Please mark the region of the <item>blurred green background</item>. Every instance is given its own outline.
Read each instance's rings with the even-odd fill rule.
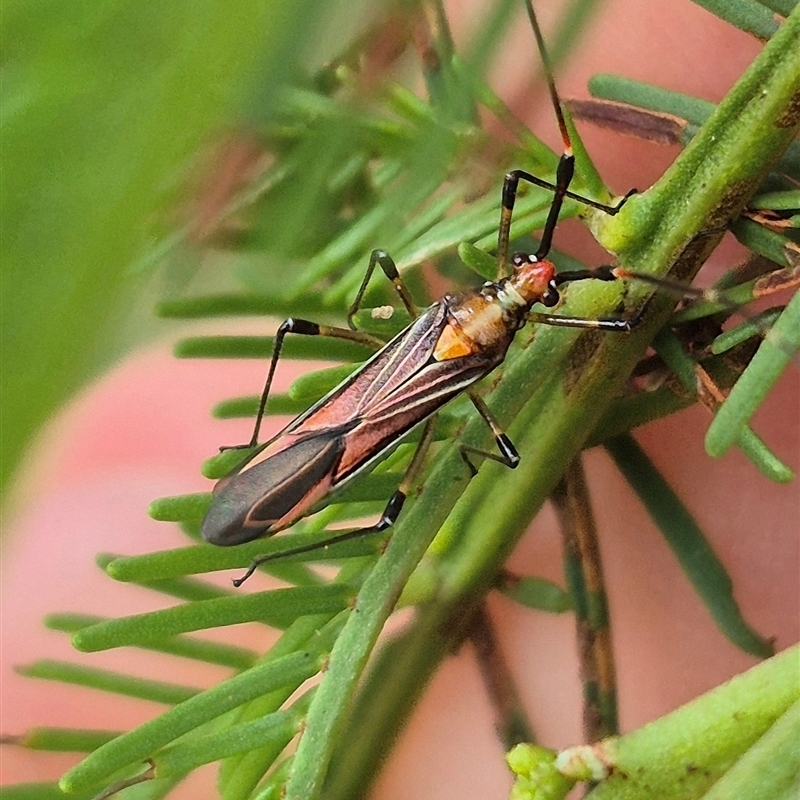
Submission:
[[[0,483],[5,498],[11,477],[32,435],[68,397],[153,330],[147,298],[169,227],[167,213],[183,190],[193,159],[203,146],[239,121],[268,109],[276,89],[303,59],[323,60],[316,34],[324,30],[326,42],[334,43],[353,28],[362,7],[359,3],[319,3],[303,0],[135,2],[116,1],[60,3],[24,0],[2,4],[2,310],[2,441]]]

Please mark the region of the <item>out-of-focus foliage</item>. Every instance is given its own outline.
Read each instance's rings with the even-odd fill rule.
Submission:
[[[176,194],[192,158],[209,137],[250,111],[248,97],[257,85],[259,101],[266,106],[282,81],[315,46],[315,31],[333,24],[310,0],[241,1],[179,0],[165,4],[153,2],[48,3],[34,0],[4,3],[2,37],[2,306],[2,451],[0,455],[0,487],[5,487],[29,438],[57,407],[124,348],[119,323],[136,309],[157,250],[159,213]],[[349,8],[334,21],[346,27]]]

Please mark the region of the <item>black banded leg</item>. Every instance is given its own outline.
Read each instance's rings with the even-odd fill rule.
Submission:
[[[563,144],[563,151],[558,163],[555,186],[521,170],[516,170],[508,174],[504,182],[502,201],[501,221],[498,239],[498,278],[504,274],[507,259],[512,211],[520,178],[540,187],[550,189],[555,193],[543,231],[540,246],[535,255],[538,260],[546,257],[550,250],[553,236],[565,195],[571,195],[568,190],[574,174],[574,157],[571,139],[555,83],[551,62],[540,27],[531,3],[527,1],[526,8],[541,58],[550,96]]]
[[[534,255],[538,261],[546,258],[550,251],[554,234],[565,196],[574,176],[575,162],[574,156],[570,145],[559,158],[556,175],[556,185],[554,195],[542,233],[539,247]]]
[[[660,277],[629,270],[623,267],[610,265],[602,265],[591,269],[570,271],[558,273],[554,278],[557,286],[571,281],[589,279],[595,279],[609,282],[627,279],[652,285],[678,298],[701,300],[719,305],[728,310],[733,311],[739,310],[740,304],[733,301],[724,292],[714,288],[704,288],[688,286],[681,282],[667,277]],[[636,316],[641,316],[641,310]]]
[[[628,279],[651,285],[676,297],[700,300],[718,306],[720,311],[741,313],[740,304],[733,301],[723,291],[687,286],[676,280],[628,270],[622,267],[607,265],[603,265],[595,268],[558,273],[555,278],[556,286],[572,281],[592,278],[605,281],[612,281]],[[533,312],[528,315],[528,321],[564,327],[591,328],[615,332],[631,332],[642,322],[646,311],[655,296],[655,293],[643,302],[639,309],[629,318],[615,318],[593,319],[577,318]]]
[[[536,254],[537,259],[544,259],[550,250],[553,235],[564,198],[569,198],[614,216],[637,190],[632,189],[614,206],[609,206],[568,190],[574,173],[574,157],[570,151],[566,151],[560,158],[556,174],[556,183],[551,183],[523,170],[513,170],[505,176],[502,194],[501,218],[499,226],[497,255],[498,263],[498,278],[505,274],[508,256],[511,222],[520,179],[553,192],[554,196],[543,231],[540,246]]]
[[[540,246],[535,255],[537,260],[545,259],[551,248],[553,235],[564,199],[568,197],[612,215],[616,214],[635,190],[631,191],[615,206],[609,206],[569,191],[574,172],[574,154],[569,130],[556,86],[550,59],[538,21],[531,2],[527,0],[526,9],[541,57],[552,105],[563,144],[563,151],[557,167],[555,184],[543,180],[523,170],[514,170],[506,175],[503,188],[501,218],[498,237],[498,279],[504,276],[508,255],[511,219],[520,179],[554,192],[554,196],[543,231]]]
[[[241,445],[223,446],[220,450],[252,448],[256,446],[273,379],[286,335],[290,333],[309,336],[321,336],[344,339],[361,343],[378,349],[384,345],[382,341],[365,333],[344,328],[323,325],[307,320],[295,318],[287,318],[279,327],[276,333],[274,347],[266,382],[261,396],[253,433],[249,442]]]
[[[555,315],[533,312],[528,317],[528,321],[554,326],[584,329],[593,329],[611,332],[621,332],[625,333],[633,331],[641,322],[649,301],[646,301],[638,311],[631,318],[601,318],[593,319]]]
[[[461,455],[474,477],[478,471],[469,459],[469,453],[496,461],[512,469],[516,468],[520,461],[520,457],[512,442],[503,430],[484,401],[476,392],[470,390],[466,393],[480,415],[487,424],[495,438],[496,445],[499,451],[499,455],[465,445],[460,446]]]
[[[233,580],[233,585],[238,588],[251,576],[260,565],[266,562],[317,550],[322,550],[334,544],[383,532],[394,525],[400,514],[406,499],[423,466],[424,460],[433,440],[436,419],[435,415],[426,421],[421,438],[398,488],[391,496],[379,520],[374,525],[344,532],[333,536],[327,540],[299,547],[280,553],[270,554],[255,558],[243,576]]]
[[[591,319],[580,317],[574,317],[538,312],[530,312],[527,318],[529,322],[545,324],[555,326],[585,329],[597,329],[612,332],[632,332],[641,322],[652,298],[648,298],[632,316],[627,318],[603,318]],[[557,274],[554,280],[557,286],[574,281],[592,279],[609,282],[619,281],[629,277],[639,277],[621,268],[610,265],[602,265],[594,268],[564,272]],[[653,283],[658,283],[660,279],[655,279]]]
[[[347,315],[348,324],[351,329],[355,330],[353,318],[360,308],[368,285],[376,266],[379,265],[386,276],[394,287],[402,302],[412,319],[416,318],[419,312],[407,288],[403,282],[398,270],[391,256],[384,250],[377,249],[372,251],[367,269],[361,285]]]
[[[636,281],[649,284],[665,290],[673,296],[684,299],[700,300],[719,305],[728,310],[733,311],[740,310],[741,303],[737,303],[728,297],[725,290],[720,290],[713,287],[707,288],[688,286],[679,281],[669,278],[655,276],[636,272],[617,267],[613,269],[614,274],[617,279],[627,278]],[[782,287],[776,283],[775,291]]]

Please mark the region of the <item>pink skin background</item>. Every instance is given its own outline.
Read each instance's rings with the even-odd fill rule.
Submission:
[[[40,619],[47,613],[63,611],[125,615],[168,605],[170,600],[140,588],[113,583],[93,565],[96,552],[132,554],[179,546],[186,541],[175,527],[148,519],[145,508],[155,497],[209,489],[197,466],[220,445],[248,438],[248,421],[211,421],[207,410],[222,398],[256,392],[265,375],[265,363],[177,362],[169,354],[170,342],[160,342],[130,357],[71,403],[41,436],[26,465],[5,530],[2,575],[2,733],[13,734],[40,725],[127,729],[163,711],[163,706],[19,677],[12,667],[42,658],[63,659],[201,687],[225,676],[226,670],[133,650],[84,655],[72,651],[67,636],[45,630]],[[627,731],[667,712],[757,662],[731,645],[718,631],[651,522],[602,450],[588,452],[586,464],[600,535],[616,648],[622,728]],[[781,650],[798,640],[798,485],[778,486],[767,481],[736,451],[715,462],[702,451],[707,414],[696,408],[638,430],[636,437],[703,527],[732,577],[738,601],[748,621]],[[660,3],[619,0],[603,7],[577,59],[558,76],[562,95],[584,97],[586,78],[596,71],[615,72],[718,101],[761,47],[688,2]],[[438,672],[379,779],[375,798],[505,798],[511,781],[493,730],[493,715],[468,645]],[[560,748],[581,741],[580,691],[573,618],[533,612],[494,596],[488,603],[503,650],[541,743]],[[619,191],[654,182],[677,152],[586,129],[585,141],[602,175]],[[558,139],[541,90],[533,95],[529,80],[535,61],[529,31],[521,26],[495,83],[523,118],[555,146]],[[797,372],[792,369],[754,421],[754,428],[779,455],[798,470]],[[510,560],[510,569],[562,581],[560,540],[552,510],[546,506]],[[53,780],[76,761],[74,754],[47,754],[2,747],[2,783]],[[213,633],[215,638],[263,649],[274,637],[259,628],[242,626]],[[215,797],[213,768],[205,768],[180,787],[175,797]],[[561,227],[558,243],[568,249],[570,233],[580,238],[572,250],[598,264],[605,256],[572,226]],[[743,251],[727,241],[712,259],[718,270],[735,262]],[[470,27],[471,7],[454,10],[456,38]],[[286,364],[280,373],[279,390],[306,367]],[[265,332],[265,323],[247,322],[247,332]],[[245,590],[252,591],[268,585],[258,576]],[[210,576],[226,586],[229,574]],[[552,16],[543,8],[545,28]]]

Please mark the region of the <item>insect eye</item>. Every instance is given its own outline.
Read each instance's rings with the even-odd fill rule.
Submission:
[[[542,305],[551,308],[557,305],[560,299],[560,295],[558,290],[552,282],[543,294],[540,301]]]

